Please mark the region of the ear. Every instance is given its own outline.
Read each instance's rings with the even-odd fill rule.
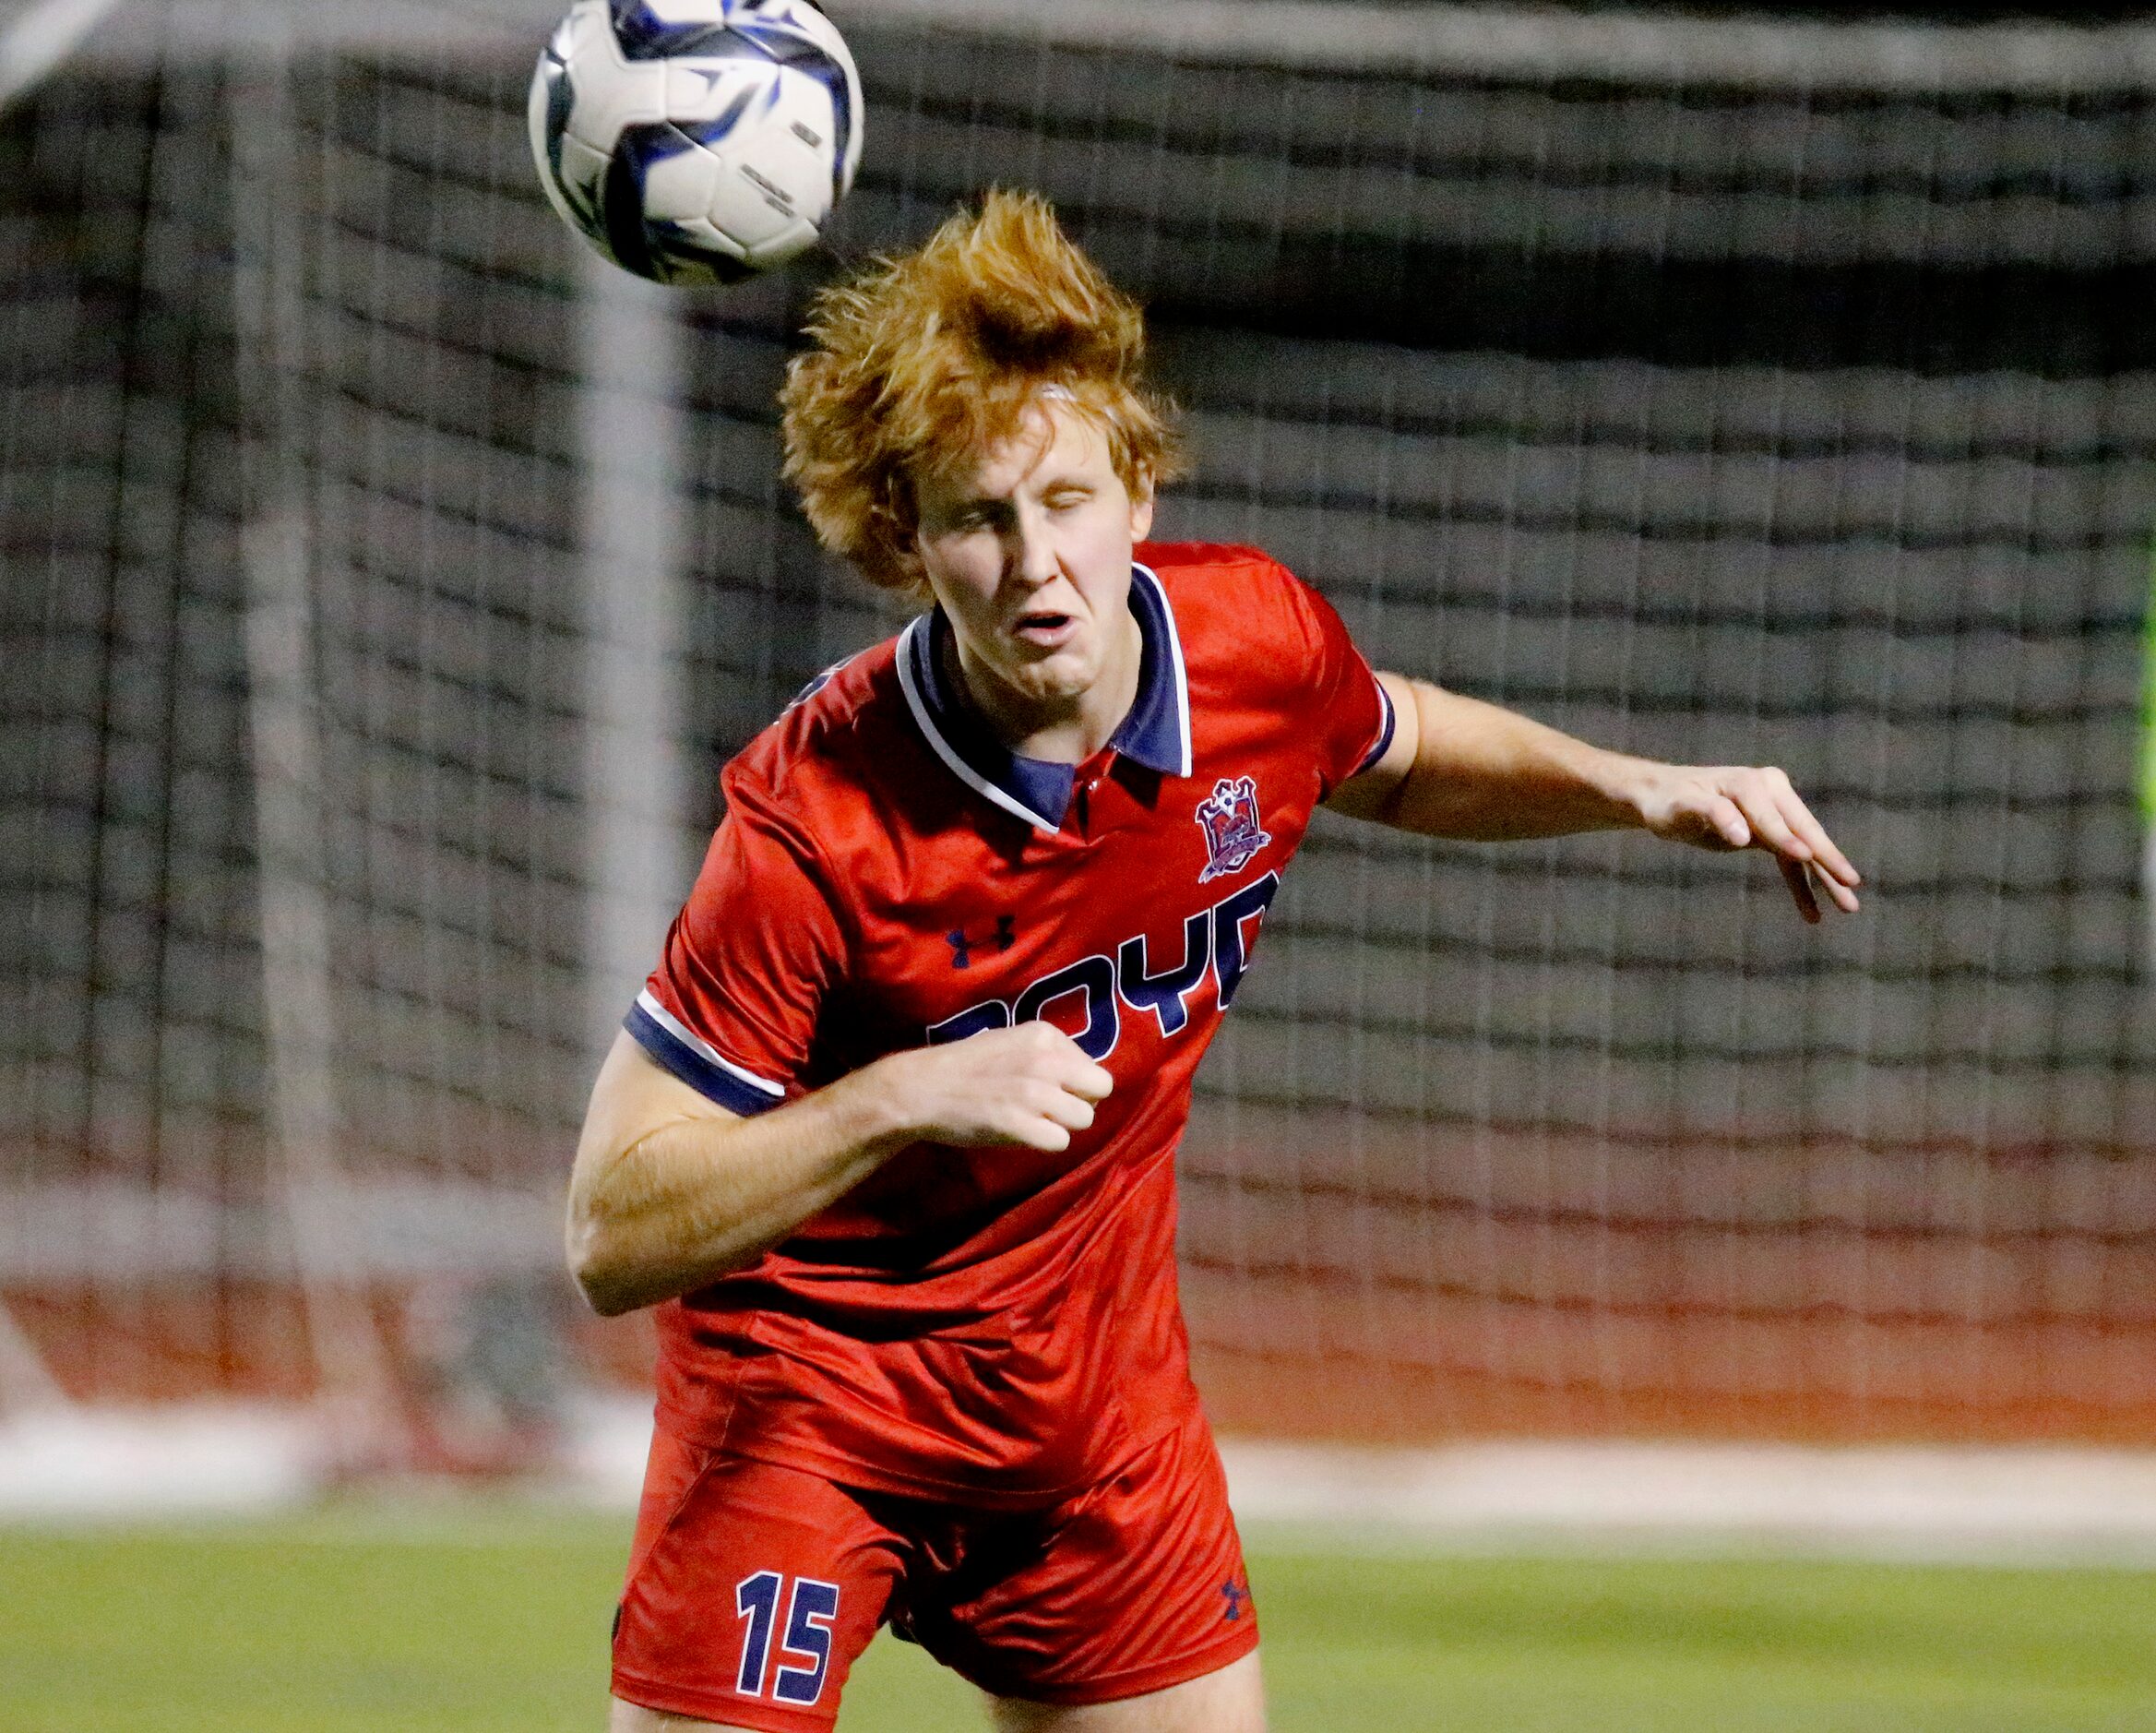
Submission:
[[[933,592],[926,578],[925,564],[919,553],[916,540],[909,538],[905,543],[888,549],[887,569],[890,575],[881,586],[924,603],[933,601]]]
[[[914,493],[909,479],[900,473],[886,477],[877,502],[872,536],[882,544],[883,562],[892,576],[883,586],[925,599],[929,593],[923,561],[919,550],[919,527],[914,504]]]
[[[1136,484],[1131,490],[1131,531],[1133,543],[1145,541],[1153,522],[1155,500],[1154,480],[1149,471],[1139,471]]]

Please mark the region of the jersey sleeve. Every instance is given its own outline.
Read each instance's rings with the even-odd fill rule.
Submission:
[[[747,1117],[797,1095],[824,1004],[841,977],[847,949],[833,888],[811,837],[756,782],[731,771],[724,780],[727,807],[688,900],[670,929],[661,961],[624,1022],[628,1032],[655,1061],[721,1106]]]
[[[1381,758],[1391,743],[1396,723],[1391,699],[1353,641],[1335,608],[1316,590],[1282,571],[1304,637],[1304,680],[1299,683],[1305,722],[1317,747],[1323,798]]]

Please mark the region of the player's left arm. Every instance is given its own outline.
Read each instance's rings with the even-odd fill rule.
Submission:
[[[1381,758],[1336,789],[1326,804],[1337,811],[1425,835],[1486,841],[1537,838],[1596,830],[1635,828],[1711,850],[1761,849],[1774,855],[1801,913],[1808,922],[1822,918],[1817,887],[1843,913],[1857,911],[1860,877],[1778,768],[1671,765],[1602,749],[1513,711],[1398,675],[1378,675],[1396,711],[1394,735]]]

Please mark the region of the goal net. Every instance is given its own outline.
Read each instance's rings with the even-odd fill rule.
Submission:
[[[1870,878],[1864,915],[1809,930],[1766,866],[1614,837],[1488,848],[1431,844],[1321,816],[1212,1058],[1184,1157],[1184,1279],[1203,1387],[1223,1428],[1382,1438],[1549,1434],[2145,1439],[2156,1416],[2156,1039],[2136,779],[2156,444],[2156,33],[2144,27],[1887,28],[1267,4],[835,0],[870,101],[865,161],[830,243],[848,259],[907,242],[985,184],[1036,186],[1149,309],[1161,368],[1189,414],[1196,472],[1163,503],[1161,534],[1261,544],[1335,601],[1373,660],[1653,757],[1781,764]],[[586,262],[541,199],[523,141],[523,88],[552,6],[499,0],[471,8],[121,10],[0,113],[0,1399],[326,1394],[374,1417],[440,1399],[468,1423],[436,1448],[500,1461],[592,1378],[635,1379],[641,1335],[580,1321],[559,1272],[557,1204],[588,1082],[714,819],[715,768],[818,669],[895,624],[812,540],[778,480],[773,390],[823,257],[736,291],[663,296]]]

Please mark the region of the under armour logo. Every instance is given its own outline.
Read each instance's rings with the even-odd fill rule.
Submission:
[[[1240,1621],[1244,1608],[1251,1599],[1249,1591],[1233,1580],[1221,1585],[1221,1592],[1226,1602],[1223,1617],[1226,1621]]]
[[[945,935],[946,941],[952,949],[951,967],[955,969],[970,969],[972,950],[976,944],[992,943],[997,951],[1008,951],[1015,942],[1014,915],[1004,914],[996,916],[993,939],[978,941],[971,938],[961,929],[953,929]]]

